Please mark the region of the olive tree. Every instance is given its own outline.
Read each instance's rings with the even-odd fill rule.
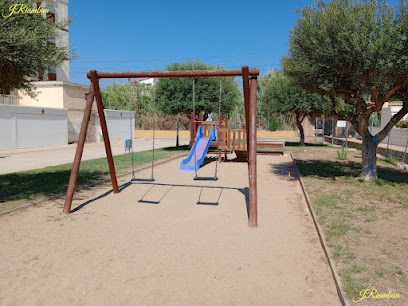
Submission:
[[[290,35],[290,47],[287,55],[282,61],[285,72],[300,86],[306,90],[328,96],[333,104],[332,113],[336,115],[335,107],[339,100],[335,98],[340,96],[349,108],[344,115],[362,137],[362,170],[359,177],[369,180],[377,178],[376,153],[377,146],[388,134],[393,126],[402,119],[408,111],[408,11],[406,0],[401,0],[397,9],[382,1],[334,0],[328,3],[320,0],[313,4],[307,5],[298,11],[299,17]],[[372,113],[381,111],[383,104],[393,98],[403,99],[403,107],[377,135],[371,135],[369,131],[369,120]]]
[[[311,118],[311,115],[316,112],[327,112],[330,108],[330,102],[328,98],[316,93],[310,93],[299,87],[288,77],[281,71],[275,70],[262,77],[262,83],[261,110],[264,113],[277,113],[282,114],[289,113],[293,113],[296,119],[296,125],[300,133],[300,144],[303,146],[305,142],[304,130],[302,124],[305,118]]]

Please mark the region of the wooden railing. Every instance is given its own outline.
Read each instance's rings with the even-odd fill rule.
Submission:
[[[219,142],[220,142],[218,148],[221,150],[232,151],[230,150],[237,151],[247,151],[247,138],[246,129],[238,129],[220,128],[218,132]]]
[[[218,122],[215,122],[209,121],[207,122],[202,122],[201,125],[204,139],[205,138],[209,138],[210,136],[211,128],[213,125],[217,133],[218,127]]]

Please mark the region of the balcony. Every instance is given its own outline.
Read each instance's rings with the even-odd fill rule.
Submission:
[[[16,95],[1,95],[0,93],[0,104],[11,105],[19,105],[19,97]]]

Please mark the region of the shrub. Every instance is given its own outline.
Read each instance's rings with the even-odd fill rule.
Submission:
[[[408,120],[400,120],[396,125],[397,127],[402,128],[408,128]]]
[[[269,129],[270,131],[274,131],[278,129],[278,125],[275,120],[271,120],[269,124],[268,130]]]

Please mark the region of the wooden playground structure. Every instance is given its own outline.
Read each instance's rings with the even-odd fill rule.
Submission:
[[[256,129],[257,113],[257,79],[259,75],[259,69],[245,66],[239,69],[168,71],[154,71],[100,72],[92,69],[87,75],[91,82],[85,109],[74,160],[66,194],[63,212],[67,214],[71,212],[71,207],[79,172],[80,164],[84,147],[93,101],[96,100],[107,158],[112,185],[113,193],[119,193],[119,190],[107,127],[104,112],[102,97],[99,84],[99,80],[103,78],[125,78],[125,79],[146,77],[153,78],[161,78],[188,77],[192,78],[203,77],[217,77],[238,76],[242,77],[243,87],[246,125],[245,129],[232,132],[228,129],[227,124],[219,127],[219,150],[225,152],[231,148],[235,148],[247,152],[248,171],[249,181],[249,200],[248,211],[249,227],[258,227],[257,212],[257,163],[256,159],[257,149]]]
[[[237,124],[232,126],[228,124],[228,116],[226,113],[223,120],[223,114],[220,112],[218,121],[203,121],[203,116],[200,112],[198,121],[196,121],[193,113],[191,113],[190,124],[190,148],[193,145],[195,137],[194,133],[200,125],[202,127],[203,137],[208,138],[210,134],[211,127],[214,126],[216,130],[217,139],[211,143],[211,147],[216,147],[219,156],[218,159],[221,162],[227,160],[227,153],[234,151],[238,159],[244,159],[248,157],[247,134],[247,130],[245,124]],[[282,148],[282,151],[262,151],[262,153],[280,153],[284,154],[285,144],[285,139],[268,139],[256,138],[256,148]],[[241,128],[235,128],[235,126],[239,126]],[[222,159],[222,154],[225,157]]]
[[[194,133],[200,125],[202,128],[204,138],[208,138],[210,134],[211,128],[214,126],[216,130],[217,139],[211,142],[211,147],[216,147],[219,156],[218,159],[220,162],[227,160],[227,153],[231,151],[235,151],[237,157],[247,156],[247,132],[244,124],[239,125],[245,127],[240,129],[231,128],[228,124],[228,116],[229,115],[225,114],[223,122],[223,114],[220,112],[218,121],[203,121],[203,116],[200,112],[198,121],[194,120],[194,113],[191,113],[190,126],[190,148],[193,145],[195,137]],[[224,159],[222,159],[222,155],[224,155]]]

